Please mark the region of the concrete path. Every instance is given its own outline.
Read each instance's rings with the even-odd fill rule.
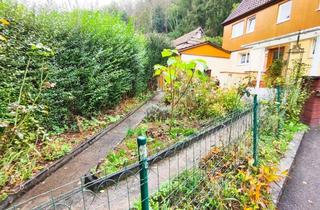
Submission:
[[[18,204],[26,201],[35,196],[39,195],[38,198],[29,202],[28,205],[24,205],[23,209],[27,209],[49,199],[51,195],[56,196],[60,194],[65,193],[78,186],[81,184],[80,179],[87,172],[98,164],[101,159],[105,158],[107,152],[108,152],[112,149],[123,140],[126,136],[129,128],[135,128],[144,118],[146,114],[147,109],[153,105],[159,103],[163,95],[162,93],[158,93],[155,97],[140,108],[136,112],[98,140],[85,150],[67,163],[65,166],[59,169],[51,175],[43,182],[33,188],[15,202],[14,204]],[[52,193],[45,193],[55,188],[60,187],[56,190],[52,191]],[[42,196],[40,194],[44,193]]]
[[[320,210],[320,128],[316,128],[312,129],[305,135],[297,154],[296,159],[291,172],[290,172],[288,181],[285,187],[281,198],[278,206],[279,210]]]

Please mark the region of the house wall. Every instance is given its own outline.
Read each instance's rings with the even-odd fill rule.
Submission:
[[[224,80],[226,79],[224,74],[220,73],[222,72],[231,70],[230,69],[230,59],[226,58],[221,58],[204,56],[190,55],[186,54],[182,54],[180,58],[184,61],[190,61],[196,59],[201,59],[207,62],[208,68],[212,70],[212,77],[217,77],[222,85],[227,82]]]
[[[296,42],[292,42],[286,43],[280,45],[276,45],[258,48],[252,48],[239,51],[232,52],[230,61],[231,65],[230,71],[237,73],[245,73],[249,76],[249,73],[255,73],[262,72],[263,75],[267,69],[268,50],[276,48],[284,47],[284,60],[288,60],[288,69],[292,69],[296,60],[302,59],[302,63],[306,64],[306,69],[305,75],[310,75],[311,68],[313,64],[313,60],[316,55],[312,55],[313,43],[314,38],[309,39],[300,40],[300,46],[305,49],[303,55],[297,54],[289,54],[289,50],[293,48]],[[250,63],[245,65],[240,64],[240,54],[250,52]],[[320,67],[316,72],[314,76],[320,75]]]
[[[320,15],[319,0],[292,0],[292,4],[291,19],[285,22],[278,24],[277,23],[278,12],[279,4],[286,2],[288,0],[284,0],[277,4],[273,5],[247,17],[227,25],[224,27],[223,44],[223,48],[232,51],[236,51],[241,49],[241,46],[247,44],[271,38],[295,32],[306,29],[315,27],[320,26]],[[245,19],[244,29],[244,33],[241,37],[231,38],[232,26]],[[255,30],[251,33],[246,34],[247,18],[253,16],[256,15],[256,21]]]
[[[230,53],[227,52],[218,48],[212,46],[208,44],[204,45],[196,47],[180,52],[186,55],[191,55],[204,56],[208,56],[220,58],[230,58]]]

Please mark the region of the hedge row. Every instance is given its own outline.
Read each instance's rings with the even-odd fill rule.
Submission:
[[[104,109],[117,105],[123,97],[133,96],[145,90],[152,79],[152,67],[159,59],[161,48],[169,46],[169,42],[166,38],[154,35],[146,38],[135,31],[131,22],[124,22],[120,16],[101,11],[97,12],[91,11],[56,12],[36,14],[27,10],[23,7],[6,3],[0,3],[0,14],[8,23],[0,23],[0,33],[5,40],[0,41],[1,48],[0,65],[1,69],[0,78],[0,119],[10,121],[10,104],[18,100],[21,84],[23,80],[25,69],[29,67],[23,90],[21,103],[30,104],[38,95],[42,79],[46,79],[47,88],[43,89],[37,103],[43,105],[36,118],[47,128],[51,129],[57,126],[72,125],[75,121],[75,116],[92,116]],[[40,46],[42,51],[50,51],[49,56],[43,56],[35,55],[30,48],[35,45]],[[153,41],[159,49],[149,49],[154,47]],[[158,37],[160,41],[154,39]]]

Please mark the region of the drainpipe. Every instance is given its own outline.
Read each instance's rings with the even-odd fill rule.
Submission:
[[[313,58],[311,70],[309,76],[319,76],[320,72],[320,36],[318,36],[316,40],[316,44],[315,55],[314,53]]]

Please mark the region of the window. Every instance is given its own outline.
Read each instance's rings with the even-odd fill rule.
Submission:
[[[240,56],[240,64],[248,64],[250,61],[250,53],[242,53]]]
[[[247,28],[246,32],[249,33],[253,32],[255,28],[256,18],[257,17],[252,17],[248,19],[247,22]]]
[[[232,31],[232,38],[235,38],[240,36],[243,35],[244,27],[244,21],[242,21],[238,23],[234,25],[233,24]]]
[[[291,15],[292,3],[292,1],[289,1],[284,3],[279,6],[278,16],[277,23],[281,23],[286,21],[290,19]]]

